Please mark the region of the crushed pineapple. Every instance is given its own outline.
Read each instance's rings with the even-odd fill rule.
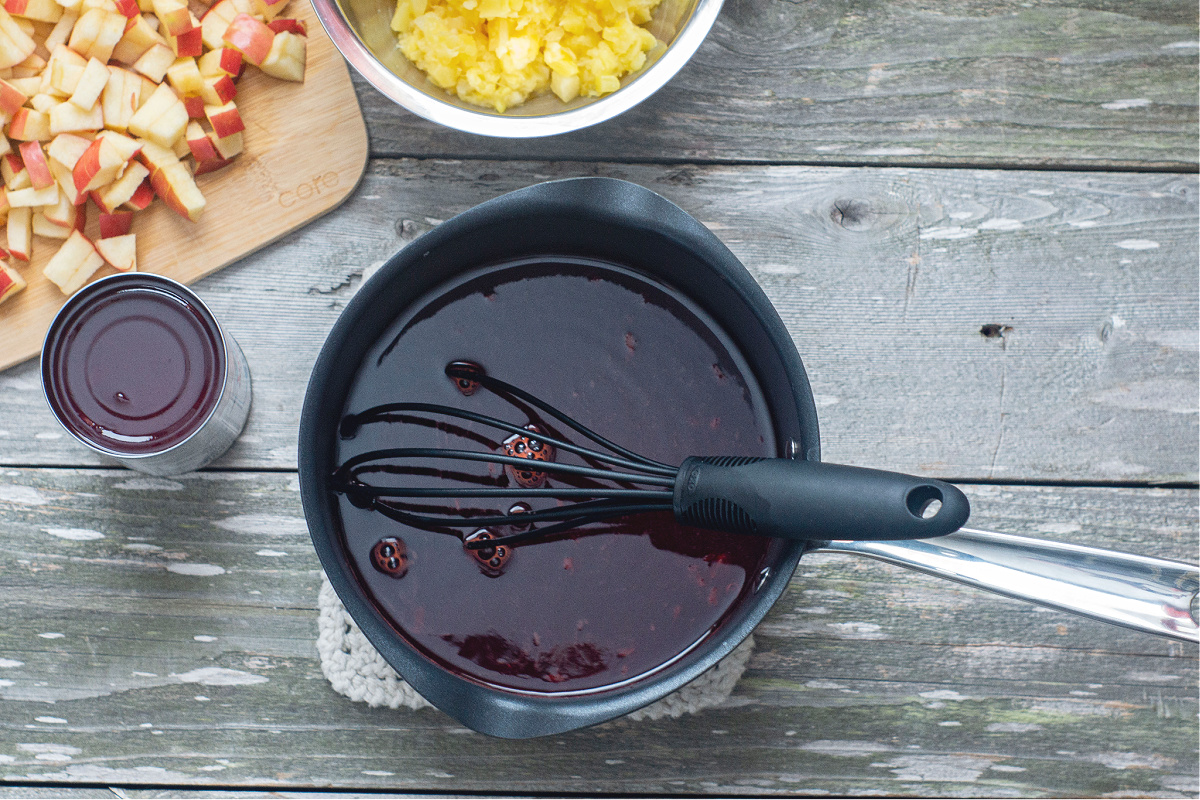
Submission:
[[[599,96],[618,90],[621,77],[642,67],[649,52],[658,42],[643,26],[660,0],[399,0],[391,24],[404,56],[428,75],[433,84],[457,94],[463,100],[503,112],[548,88],[565,103],[580,95]]]

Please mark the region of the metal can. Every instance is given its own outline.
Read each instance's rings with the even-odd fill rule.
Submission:
[[[192,290],[169,278],[143,273],[126,273],[97,280],[72,296],[54,318],[44,341],[40,363],[43,391],[52,412],[67,431],[87,447],[130,468],[157,476],[177,475],[204,467],[229,449],[245,425],[251,403],[251,376],[243,352]]]

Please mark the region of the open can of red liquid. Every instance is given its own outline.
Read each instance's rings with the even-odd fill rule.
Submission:
[[[79,291],[62,307],[49,328],[41,355],[42,390],[53,413],[70,434],[93,450],[136,470],[158,476],[175,475],[199,469],[219,457],[233,444],[246,422],[251,402],[251,377],[245,358],[237,343],[224,332],[204,303],[181,283],[156,275],[133,273],[102,278]]]

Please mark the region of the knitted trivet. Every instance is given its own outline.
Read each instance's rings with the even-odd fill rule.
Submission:
[[[326,577],[319,594],[319,634],[317,645],[323,672],[335,691],[353,700],[377,707],[420,709],[431,705],[399,677],[359,630]],[[754,646],[753,637],[749,637],[726,657],[690,683],[662,699],[627,716],[634,720],[676,717],[719,705],[729,696],[745,668]]]

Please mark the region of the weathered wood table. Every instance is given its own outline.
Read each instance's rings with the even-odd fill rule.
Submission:
[[[496,141],[451,133],[411,116],[359,83],[373,153],[364,181],[340,209],[196,286],[246,351],[254,377],[254,408],[244,436],[215,467],[172,480],[152,479],[102,464],[62,433],[44,406],[34,362],[0,372],[0,796],[185,796],[197,790],[304,791],[331,787],[387,792],[911,795],[1196,797],[1197,791],[1197,648],[1044,610],[861,559],[809,557],[760,630],[749,669],[724,707],[676,720],[616,723],[539,741],[489,741],[434,711],[373,710],[335,694],[322,676],[314,645],[320,573],[301,514],[295,469],[297,420],[309,371],[326,333],[366,272],[441,220],[495,195],[553,177],[602,174],[637,181],[679,204],[715,230],[760,281],[792,331],[817,395],[826,459],[958,480],[973,499],[975,526],[1195,561],[1197,557],[1198,353],[1197,6],[1184,0],[868,3],[729,0],[709,39],[674,82],[627,116],[584,132],[540,141]]]

